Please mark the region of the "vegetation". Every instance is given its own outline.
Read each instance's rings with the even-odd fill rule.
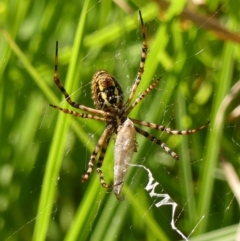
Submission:
[[[158,87],[132,111],[131,117],[157,123],[176,129],[192,129],[210,121],[209,127],[191,136],[172,136],[156,131],[148,130],[179,154],[180,160],[176,161],[159,147],[141,136],[137,136],[138,152],[134,154],[133,163],[146,166],[160,185],[157,189],[160,193],[167,193],[178,205],[175,217],[177,227],[192,240],[235,240],[240,216],[239,203],[228,181],[234,176],[226,171],[229,164],[239,174],[240,148],[240,127],[238,106],[239,100],[239,89],[236,84],[239,80],[240,60],[239,13],[240,1],[206,1],[201,5],[191,4],[184,0],[171,2],[134,0],[130,1],[89,1],[6,1],[0,3],[0,93],[0,186],[0,235],[2,240],[14,241],[71,240],[181,240],[179,234],[171,228],[171,206],[153,206],[161,200],[151,198],[145,188],[148,182],[147,172],[139,167],[130,167],[124,189],[125,201],[119,202],[111,191],[102,188],[95,169],[87,183],[81,183],[81,176],[86,168],[92,151],[105,126],[95,120],[81,119],[61,113],[49,107],[49,103],[71,109],[53,82],[55,43],[59,40],[59,77],[73,99],[87,106],[93,107],[89,82],[97,69],[105,69],[117,78],[127,95],[139,68],[142,40],[138,12],[140,8],[146,27],[146,35],[149,49],[143,78],[138,90],[138,94],[147,88],[157,77],[162,76]],[[104,160],[103,171],[106,180],[111,184],[113,177],[113,157],[114,141],[112,141]]]

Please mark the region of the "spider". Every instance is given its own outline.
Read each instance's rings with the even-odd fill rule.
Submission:
[[[99,176],[101,185],[105,188],[111,188],[122,183],[116,183],[113,185],[109,185],[105,182],[101,168],[108,145],[111,138],[115,133],[117,136],[125,122],[130,120],[135,130],[133,131],[142,135],[158,145],[175,159],[179,159],[178,155],[174,152],[163,142],[137,126],[136,125],[144,126],[174,135],[187,135],[192,134],[207,127],[209,122],[195,129],[189,130],[174,130],[158,124],[135,119],[128,117],[129,114],[135,106],[141,102],[153,89],[155,89],[160,80],[158,77],[151,85],[132,102],[133,97],[141,81],[144,71],[144,67],[148,48],[145,35],[145,27],[141,13],[139,10],[139,14],[141,25],[143,42],[142,47],[140,66],[129,96],[124,104],[124,95],[121,87],[115,78],[105,70],[98,70],[93,76],[91,83],[91,92],[95,107],[95,109],[78,103],[73,101],[61,83],[58,76],[58,40],[56,44],[54,78],[54,82],[63,94],[67,102],[73,107],[86,112],[87,113],[81,113],[50,104],[51,107],[63,112],[77,117],[98,120],[106,123],[106,127],[101,136],[96,146],[91,155],[88,165],[87,171],[82,176],[82,182],[87,181],[92,172],[95,160],[98,158],[97,163],[97,172]],[[135,139],[135,135],[131,138]],[[135,146],[135,152],[136,150],[136,144]]]

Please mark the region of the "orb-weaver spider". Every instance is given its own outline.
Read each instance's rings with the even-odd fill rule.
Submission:
[[[131,150],[129,155],[132,155],[133,151],[136,150],[135,133],[137,132],[149,139],[153,142],[160,146],[175,159],[179,159],[178,155],[174,152],[161,141],[147,132],[141,129],[134,124],[145,126],[154,129],[166,132],[173,135],[186,135],[194,133],[205,128],[209,122],[195,129],[189,130],[175,130],[153,123],[130,118],[128,116],[132,109],[156,87],[160,80],[160,79],[155,80],[135,101],[131,102],[139,84],[140,84],[144,70],[144,66],[148,49],[145,34],[145,27],[140,10],[139,13],[141,24],[143,41],[140,66],[137,76],[133,85],[129,96],[125,104],[123,103],[124,95],[121,87],[115,78],[105,70],[98,70],[93,76],[91,84],[91,92],[93,101],[96,108],[91,108],[73,101],[61,83],[58,77],[58,42],[56,42],[55,68],[54,75],[54,81],[65,97],[66,101],[73,107],[88,112],[86,113],[80,113],[53,105],[50,104],[50,106],[71,115],[82,118],[86,118],[98,120],[106,123],[106,127],[91,155],[87,171],[82,177],[82,181],[85,182],[89,177],[92,172],[94,163],[98,155],[97,168],[97,172],[100,178],[101,185],[106,188],[112,188],[116,186],[121,187],[114,190],[117,197],[120,195],[123,180],[114,183],[114,185],[107,185],[102,174],[101,168],[108,145],[111,138],[114,134],[118,134],[121,130],[123,126],[127,130],[129,126],[133,126],[129,129],[133,134],[129,134]],[[128,125],[123,125],[127,121]],[[124,137],[124,132],[120,134]],[[118,152],[120,156],[122,154]],[[124,174],[122,178],[124,180]]]

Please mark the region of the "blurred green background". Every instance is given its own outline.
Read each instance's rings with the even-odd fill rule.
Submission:
[[[136,240],[181,240],[180,234],[171,229],[171,206],[154,207],[161,199],[151,198],[144,189],[148,182],[147,172],[139,167],[130,167],[123,191],[126,199],[120,203],[111,192],[102,188],[95,169],[87,183],[81,183],[81,176],[86,169],[92,151],[104,128],[104,124],[93,120],[84,120],[61,113],[49,107],[49,103],[69,108],[53,81],[55,42],[59,40],[59,77],[73,99],[85,105],[93,107],[90,91],[90,80],[97,69],[105,69],[118,79],[127,96],[139,68],[142,41],[138,10],[141,9],[146,28],[146,34],[149,50],[143,78],[137,93],[141,93],[155,78],[162,76],[161,83],[144,101],[131,112],[131,117],[153,122],[177,129],[195,128],[211,120],[208,128],[191,136],[170,136],[156,131],[148,130],[152,134],[160,138],[180,156],[180,162],[176,161],[158,146],[138,135],[138,151],[131,162],[144,165],[151,170],[154,179],[161,184],[156,191],[160,193],[168,193],[178,205],[175,225],[191,240],[236,240],[240,214],[239,205],[228,183],[222,163],[230,163],[239,176],[240,148],[240,129],[239,112],[235,110],[240,100],[239,96],[230,95],[230,100],[225,107],[221,104],[240,76],[240,50],[239,45],[240,1],[217,1],[188,2],[183,0],[166,2],[133,0],[134,1],[95,1],[91,0],[79,1],[6,1],[0,1],[0,84],[0,141],[0,234],[1,240]],[[108,183],[113,183],[113,153],[114,143],[111,142],[104,161],[103,172]]]

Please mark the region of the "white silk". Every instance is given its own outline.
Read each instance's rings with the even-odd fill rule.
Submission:
[[[124,179],[126,175],[129,164],[131,161],[133,153],[136,149],[136,141],[135,143],[136,131],[133,122],[129,119],[127,118],[125,122],[123,124],[118,132],[115,144],[114,159],[114,193],[118,199],[123,201],[124,197],[121,193],[122,188],[124,183]]]

